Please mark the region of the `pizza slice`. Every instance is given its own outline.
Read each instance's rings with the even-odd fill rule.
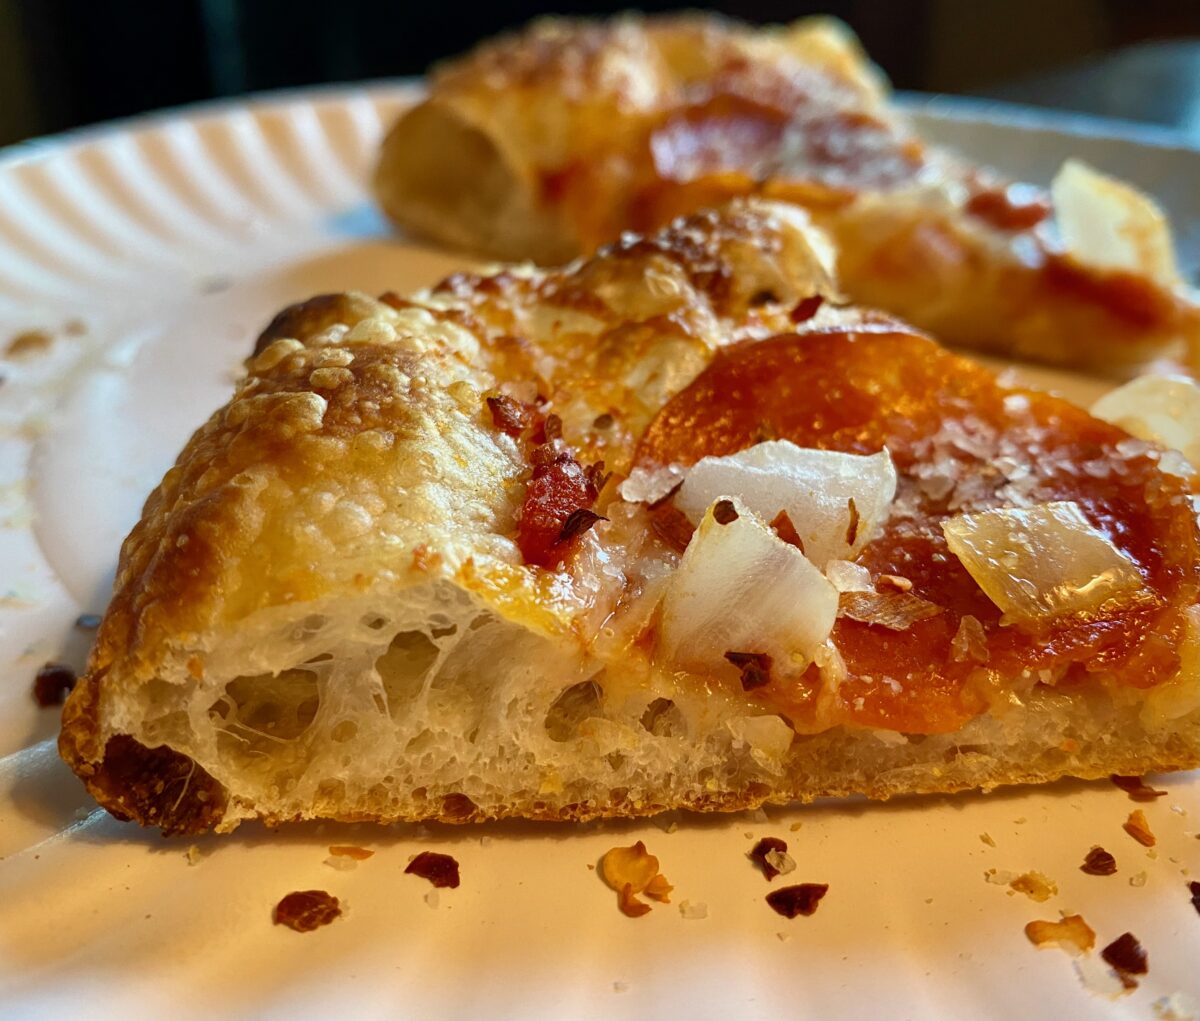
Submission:
[[[828,247],[798,207],[752,200],[691,216],[650,237],[629,236],[566,269],[460,274],[413,298],[326,295],[284,311],[265,332],[234,397],[192,437],[123,546],[114,594],[86,672],[66,705],[60,751],[98,800],[113,813],[173,832],[232,829],[242,820],[588,819],[677,809],[726,810],[857,792],[875,797],[1191,767],[1200,763],[1200,560],[1190,464],[1054,396],[1011,387],[892,318],[837,306]],[[1111,417],[1137,418],[1137,393],[1114,398]]]
[[[402,115],[384,142],[374,184],[382,207],[400,226],[435,240],[497,257],[554,263],[588,251],[627,230],[646,231],[677,216],[736,196],[757,195],[800,203],[833,236],[839,251],[839,278],[853,301],[887,310],[955,345],[1120,374],[1157,357],[1188,357],[1200,364],[1200,311],[1176,269],[1169,224],[1150,198],[1074,160],[1064,165],[1049,191],[1012,181],[923,142],[889,101],[885,81],[842,24],[826,19],[806,19],[788,27],[757,29],[715,17],[690,14],[648,19],[630,15],[604,22],[546,20],[487,44],[433,72],[427,98]]]

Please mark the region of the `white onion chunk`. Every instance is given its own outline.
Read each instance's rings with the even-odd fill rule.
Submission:
[[[1000,509],[960,515],[941,523],[949,547],[986,594],[1004,613],[1003,623],[1041,623],[1065,614],[1094,613],[1131,597],[1143,588],[1143,580],[1135,565],[1103,533],[1088,522],[1077,503],[1066,501],[1019,509]]]
[[[786,440],[763,442],[727,457],[704,457],[691,468],[675,498],[676,506],[695,524],[718,496],[736,496],[766,523],[772,521],[780,511],[786,511],[801,540],[805,555],[820,569],[834,559],[851,560],[874,537],[887,518],[896,489],[896,472],[887,450],[868,456],[799,447]],[[857,524],[852,528],[853,515],[857,514]]]
[[[1191,466],[1200,466],[1200,386],[1189,378],[1172,375],[1162,376],[1148,375],[1136,379],[1101,397],[1090,409],[1094,416],[1124,429],[1139,439],[1150,440],[1168,449],[1181,452]]]
[[[738,517],[721,525],[710,509],[703,517],[669,585],[663,601],[659,651],[661,657],[678,668],[701,673],[726,673],[734,669],[725,658],[727,652],[765,653],[772,658],[772,675],[787,676],[802,671],[831,632],[838,608],[838,592],[802,553],[778,538],[741,500],[731,499]]]
[[[1166,287],[1174,287],[1179,281],[1169,224],[1161,210],[1151,198],[1125,183],[1106,176],[1079,160],[1070,159],[1065,162],[1052,182],[1051,190],[1058,228],[1067,251],[1076,262],[1102,270],[1142,273]]]

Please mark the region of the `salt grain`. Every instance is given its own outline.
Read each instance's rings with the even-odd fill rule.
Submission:
[[[1095,957],[1082,957],[1072,962],[1080,981],[1089,992],[1115,1000],[1126,992],[1125,988],[1117,974],[1101,960]]]

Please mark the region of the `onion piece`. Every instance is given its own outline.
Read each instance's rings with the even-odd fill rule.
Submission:
[[[705,457],[691,467],[675,499],[676,506],[695,523],[718,496],[737,496],[764,521],[771,521],[781,510],[786,511],[802,542],[805,555],[821,569],[832,559],[851,560],[874,536],[887,517],[896,491],[896,473],[888,451],[866,456],[800,447],[786,440],[762,442],[728,457]]]
[[[1137,594],[1145,586],[1136,565],[1115,546],[1107,535],[1089,523],[1076,502],[1062,501],[1020,509],[999,509],[959,515],[941,523],[949,547],[989,598],[1003,611],[1002,623],[1036,624],[1064,614],[1098,613]]]
[[[829,580],[840,593],[855,592],[875,592],[875,587],[870,571],[862,565],[852,562],[834,559],[828,562],[825,566],[824,572]]]
[[[1200,464],[1200,387],[1191,378],[1175,375],[1148,375],[1134,380],[1106,394],[1092,405],[1091,412],[1094,416],[1124,429],[1136,437],[1154,442],[1168,449],[1180,451],[1192,467]]]
[[[838,592],[803,554],[780,539],[740,501],[722,499],[707,511],[684,553],[663,599],[659,651],[662,658],[681,669],[733,677],[736,671],[726,658],[727,651],[770,655],[772,678],[793,676],[805,668],[832,629],[838,606]],[[738,516],[722,525],[719,520],[727,517],[730,503]]]
[[[1180,283],[1169,224],[1161,210],[1151,198],[1127,184],[1103,174],[1079,160],[1067,159],[1053,180],[1051,189],[1057,224],[1067,252],[1077,263],[1105,271],[1120,271],[1144,273],[1163,286],[1172,287]]]

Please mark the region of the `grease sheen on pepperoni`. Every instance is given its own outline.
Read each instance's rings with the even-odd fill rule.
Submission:
[[[880,325],[845,331],[784,336],[723,350],[700,376],[662,409],[639,443],[635,464],[646,467],[733,453],[768,438],[787,439],[799,445],[869,455],[887,446],[897,466],[899,485],[892,518],[858,558],[874,575],[891,574],[912,580],[912,593],[945,609],[898,632],[842,617],[832,633],[850,674],[839,690],[834,721],[919,733],[956,730],[1001,695],[983,681],[979,662],[956,660],[951,641],[966,614],[981,622],[987,642],[988,667],[1004,677],[1026,675],[1066,687],[1087,682],[1090,673],[1101,670],[1130,686],[1150,688],[1178,670],[1184,608],[1197,600],[1197,529],[1185,479],[1161,472],[1149,446],[1063,400],[1043,393],[1004,388],[982,367],[947,352],[925,338]],[[1138,565],[1150,596],[1100,617],[1055,619],[1036,632],[1000,625],[1000,612],[947,548],[939,523],[957,512],[1016,505],[1021,499],[1031,504],[1070,499]],[[812,724],[821,677],[813,667],[800,682],[758,689],[751,694],[801,727]]]

